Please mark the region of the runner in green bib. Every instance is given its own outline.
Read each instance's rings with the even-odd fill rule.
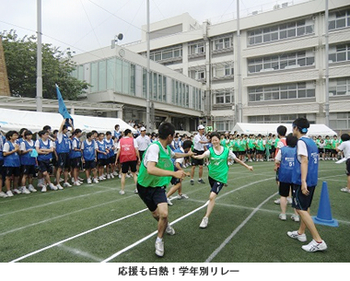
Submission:
[[[175,133],[175,128],[171,123],[165,122],[158,127],[159,140],[149,145],[144,154],[140,168],[137,183],[138,194],[151,212],[153,217],[158,221],[158,235],[155,243],[156,255],[160,257],[164,256],[164,244],[163,240],[164,232],[170,235],[174,235],[175,231],[168,222],[168,206],[165,188],[170,182],[172,177],[181,179],[190,175],[182,170],[174,171],[173,163],[171,158],[179,158],[193,156],[194,154],[191,150],[187,153],[179,153],[171,151],[169,145],[172,141]]]
[[[237,162],[251,171],[253,171],[253,167],[245,164],[244,162],[237,158],[235,154],[225,147],[220,145],[220,137],[218,133],[212,133],[211,136],[212,147],[201,155],[192,156],[197,159],[209,158],[208,173],[208,177],[211,188],[208,207],[205,216],[200,224],[200,228],[206,228],[208,224],[208,219],[215,205],[215,200],[220,191],[227,182],[229,166],[228,165],[228,158],[232,159]]]

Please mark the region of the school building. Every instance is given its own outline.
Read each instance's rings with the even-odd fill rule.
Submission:
[[[239,32],[237,32],[237,19],[214,24],[209,21],[199,23],[187,13],[150,24],[151,71],[150,78],[150,88],[152,107],[152,117],[155,125],[165,119],[172,121],[178,129],[194,130],[200,122],[220,131],[230,131],[238,121],[253,123],[288,123],[299,117],[306,117],[313,123],[326,123],[326,45],[325,0],[312,0],[294,5],[287,1],[272,5],[269,11],[257,10],[239,19]],[[111,48],[110,46],[87,53],[73,56],[79,67],[73,74],[93,85],[81,99],[87,101],[119,104],[123,107],[121,119],[146,121],[146,26],[144,26],[140,41]],[[328,34],[329,50],[328,54],[329,76],[329,113],[330,127],[335,131],[350,130],[350,5],[348,0],[329,0]]]

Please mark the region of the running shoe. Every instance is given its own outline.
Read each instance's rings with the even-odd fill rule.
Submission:
[[[160,257],[163,257],[164,253],[164,242],[162,241],[156,241],[155,244],[155,254]]]
[[[175,235],[175,231],[173,227],[168,224],[166,229],[166,233],[169,235]]]
[[[200,226],[198,227],[202,228],[206,228],[208,224],[208,218],[206,217],[204,217],[201,222]]]
[[[287,233],[287,234],[290,238],[299,240],[301,242],[306,242],[307,240],[305,232],[304,234],[299,234],[298,231],[290,231],[288,232]]]
[[[308,245],[304,245],[303,244],[302,249],[308,252],[310,252],[323,251],[327,249],[327,245],[326,245],[325,241],[322,240],[320,243],[315,241],[314,238]]]

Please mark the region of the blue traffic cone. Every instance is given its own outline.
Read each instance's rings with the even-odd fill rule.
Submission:
[[[317,216],[312,216],[314,223],[328,226],[337,227],[338,227],[338,221],[332,218],[330,202],[328,193],[327,182],[324,181],[322,187]]]

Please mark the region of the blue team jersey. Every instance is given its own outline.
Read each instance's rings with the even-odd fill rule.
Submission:
[[[20,155],[21,165],[35,165],[36,163],[35,158],[33,157],[31,157],[31,152],[27,152],[29,153],[22,154]],[[35,149],[34,142],[31,142],[34,144],[30,145],[27,141],[23,141],[25,145],[25,151],[26,151],[30,149]]]
[[[18,153],[16,152],[9,155],[5,156],[4,157],[4,167],[20,167],[20,158]],[[7,142],[9,145],[9,152],[13,151],[15,148],[12,142],[11,141],[7,141]]]
[[[102,143],[99,141],[97,141],[98,150],[101,151],[106,152],[106,144],[103,140]],[[103,154],[104,153],[97,152],[97,158],[100,159],[107,159],[107,155]]]
[[[3,161],[4,160],[3,153],[3,146],[6,141],[6,139],[0,132],[0,161]]]
[[[278,178],[280,182],[287,183],[292,183],[292,176],[294,168],[295,163],[296,147],[292,148],[292,147],[285,146],[281,148],[281,158],[280,167],[278,171]]]
[[[88,145],[87,140],[84,141],[83,156],[86,161],[91,161],[95,160],[95,142],[96,141],[92,140],[90,145],[89,143]]]
[[[107,157],[110,158],[110,157],[114,156],[114,152],[113,147],[114,143],[113,139],[108,140],[106,139],[105,138],[106,149],[109,149],[109,154],[108,152]]]
[[[61,153],[69,153],[70,151],[70,140],[66,134],[62,134],[62,141],[60,142],[59,143],[57,139],[56,142],[56,151],[58,154]]]
[[[308,156],[308,169],[306,181],[307,182],[307,186],[316,186],[318,181],[318,167],[319,163],[318,158],[318,150],[317,146],[313,140],[305,137],[303,137],[298,140],[305,142],[307,148]],[[293,184],[301,185],[301,164],[299,161],[296,152],[295,159],[295,165],[293,170],[292,181]]]
[[[51,152],[47,154],[39,154],[38,157],[38,161],[51,161],[52,157],[52,152]],[[51,144],[49,138],[46,145],[42,140],[43,139],[39,139],[39,149],[50,149]]]
[[[74,137],[72,141],[72,146],[71,146],[72,148],[70,154],[70,158],[74,159],[75,158],[79,158],[83,155],[82,154],[80,150],[79,151],[75,151],[73,148],[73,143],[75,139],[77,146],[76,148],[79,149],[81,149],[81,141],[76,137]]]

